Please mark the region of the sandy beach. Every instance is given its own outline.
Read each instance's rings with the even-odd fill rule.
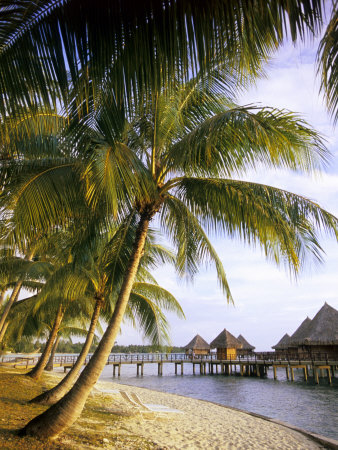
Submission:
[[[275,450],[298,449],[309,450],[323,448],[338,449],[338,442],[328,440],[321,442],[288,427],[251,414],[205,401],[112,382],[98,382],[89,397],[81,415],[74,424],[54,440],[41,440],[31,437],[20,438],[17,433],[27,422],[45,410],[46,406],[29,403],[30,399],[41,393],[45,389],[54,386],[64,374],[56,372],[43,374],[42,380],[36,382],[23,376],[25,370],[1,367],[0,372],[0,384],[2,388],[0,399],[0,448],[30,450],[77,450],[88,449],[151,450],[188,449],[192,450],[205,449],[219,450],[228,449],[260,449]],[[131,401],[135,393],[143,404],[163,405],[179,412],[151,412]]]
[[[94,397],[101,396],[105,406],[113,411],[122,411],[127,416],[123,422],[123,432],[141,436],[157,445],[162,449],[236,449],[299,449],[310,450],[324,447],[298,432],[268,421],[248,414],[207,402],[131,386],[104,382],[99,382],[97,386],[99,390],[122,390],[128,393],[135,392],[141,399],[143,403],[160,404],[183,411],[180,413],[154,414],[143,412],[124,399],[119,392],[109,394],[96,392]],[[109,442],[105,443],[109,448]]]

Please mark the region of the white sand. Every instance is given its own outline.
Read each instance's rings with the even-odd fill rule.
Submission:
[[[141,436],[155,443],[162,449],[204,449],[242,449],[265,449],[269,450],[280,449],[300,449],[307,450],[324,448],[309,438],[288,428],[251,415],[207,402],[141,388],[105,382],[99,382],[97,385],[99,389],[114,389],[137,393],[144,403],[162,404],[182,411],[183,414],[168,413],[159,415],[143,413],[124,399],[119,393],[94,395],[102,395],[106,407],[113,412],[123,411],[130,414],[123,421],[123,430],[127,433]]]

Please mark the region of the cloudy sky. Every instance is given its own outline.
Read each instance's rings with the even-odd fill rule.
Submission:
[[[213,339],[225,328],[237,337],[241,333],[258,350],[269,350],[287,331],[290,335],[308,315],[311,319],[325,302],[338,309],[338,245],[334,240],[323,237],[321,242],[326,252],[324,263],[320,265],[311,265],[302,272],[297,280],[291,279],[287,272],[266,261],[260,250],[246,247],[238,241],[212,240],[225,268],[235,302],[234,306],[228,304],[218,288],[215,272],[212,268],[200,272],[193,284],[188,285],[179,281],[170,266],[160,268],[154,273],[159,283],[174,294],[184,309],[186,320],[180,320],[170,316],[172,344],[177,345],[185,345],[198,333],[209,342]],[[319,88],[315,73],[315,59],[318,40],[295,48],[291,45],[285,45],[275,56],[267,69],[268,78],[260,81],[240,98],[239,103],[244,104],[252,103],[289,109],[299,114],[326,137],[327,145],[333,156],[331,164],[325,173],[311,177],[284,171],[265,171],[261,173],[250,173],[247,179],[283,188],[315,200],[333,214],[338,215],[338,137],[319,94]],[[117,337],[118,344],[143,344],[142,337],[134,330],[127,326],[123,326],[121,335]]]

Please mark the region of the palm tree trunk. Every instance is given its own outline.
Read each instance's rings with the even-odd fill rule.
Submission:
[[[30,402],[35,403],[39,403],[51,405],[55,403],[63,397],[69,390],[75,381],[84,363],[91,346],[93,340],[96,327],[99,317],[102,306],[102,298],[96,300],[95,306],[91,320],[91,322],[85,342],[81,350],[80,354],[71,370],[68,373],[61,381],[58,385],[51,389],[32,399]]]
[[[19,431],[19,436],[30,435],[42,438],[54,438],[71,425],[80,416],[88,396],[99,377],[105,365],[114,343],[122,321],[139,265],[143,252],[150,220],[153,215],[148,213],[142,213],[138,226],[134,244],[121,288],[112,317],[104,334],[95,352],[87,365],[70,391],[59,401],[43,413],[32,420],[25,427]]]
[[[0,319],[0,344],[2,341],[3,337],[5,333],[3,332],[2,331],[11,308],[14,303],[18,297],[19,294],[23,283],[23,279],[20,279],[16,284],[8,301],[5,306],[3,313]]]
[[[56,351],[58,345],[60,340],[60,339],[61,336],[59,334],[56,338],[56,339],[52,348],[52,350],[48,361],[45,368],[43,369],[46,371],[53,371],[54,365],[53,366],[54,360],[54,358]]]
[[[0,348],[2,343],[2,342],[8,326],[10,322],[6,321],[3,326],[1,330],[0,331]]]
[[[56,317],[54,321],[53,327],[46,344],[45,348],[42,353],[37,363],[33,369],[29,372],[26,375],[36,380],[40,378],[47,363],[54,343],[60,327],[63,318],[64,312],[61,304],[58,309]]]
[[[0,308],[2,304],[3,303],[6,290],[7,289],[2,289],[0,295]]]
[[[4,325],[11,308],[14,303],[17,299],[19,295],[23,282],[23,278],[20,278],[17,282],[8,301],[5,306],[3,313],[0,319],[0,333],[3,335],[0,339],[0,344],[2,341],[4,333],[2,334],[1,332]],[[34,253],[35,252],[32,252],[27,256],[27,260],[30,261],[33,259]]]

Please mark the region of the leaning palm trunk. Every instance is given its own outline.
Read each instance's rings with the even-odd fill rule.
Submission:
[[[3,313],[0,319],[0,332],[2,336],[1,338],[0,336],[0,342],[1,344],[4,334],[5,333],[1,333],[1,332],[12,306],[17,299],[19,295],[19,294],[24,280],[22,276],[17,282],[15,285],[11,295],[8,301],[5,306]],[[27,257],[27,261],[31,261],[33,258],[34,254],[32,251]]]
[[[61,381],[60,383],[53,388],[36,397],[31,400],[31,402],[36,403],[40,403],[52,405],[62,398],[69,390],[75,381],[85,361],[87,355],[89,351],[93,340],[96,327],[99,317],[102,305],[102,300],[97,298],[95,305],[94,311],[91,320],[91,322],[86,339],[79,356],[71,370],[68,373]]]
[[[26,375],[36,380],[40,378],[47,363],[54,343],[58,333],[63,317],[64,312],[61,304],[58,309],[56,317],[50,334],[46,344],[45,348],[40,357],[37,363],[33,369],[29,372]]]
[[[15,285],[11,295],[8,301],[5,306],[3,313],[0,319],[0,344],[2,341],[3,337],[5,333],[3,330],[5,323],[12,306],[18,297],[19,294],[23,283],[23,279],[20,279]]]
[[[119,330],[127,305],[143,252],[150,219],[152,215],[143,213],[139,223],[132,252],[128,264],[121,288],[112,317],[98,347],[87,365],[72,388],[62,399],[52,406],[42,414],[38,416],[28,423],[24,428],[20,430],[19,435],[31,435],[39,437],[50,438],[55,437],[71,425],[81,414],[87,398],[98,379],[105,365]]]
[[[0,308],[4,300],[6,290],[4,288],[2,291],[1,289],[0,298]]]
[[[3,338],[6,332],[7,328],[9,324],[8,320],[7,322],[5,322],[1,330],[0,331],[0,347],[1,345],[1,344],[3,340]]]
[[[43,369],[46,371],[53,371],[54,365],[54,358],[56,351],[58,345],[60,340],[61,335],[58,335],[53,345],[48,362],[45,368]]]

